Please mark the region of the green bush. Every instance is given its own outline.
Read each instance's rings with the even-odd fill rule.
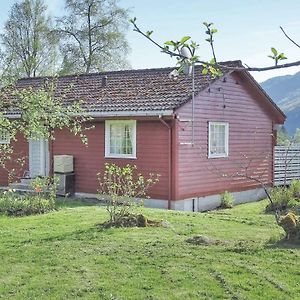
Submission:
[[[299,239],[300,235],[299,219],[298,218],[296,214],[292,212],[288,212],[286,215],[280,218],[279,225],[283,228],[286,233],[286,239],[290,240],[295,239]]]
[[[13,190],[5,191],[0,194],[0,214],[4,214],[10,216],[23,216],[35,214],[43,214],[56,209],[56,201],[57,179],[48,177],[34,179],[31,185],[32,191],[25,194],[21,194],[17,193]]]
[[[141,173],[137,173],[137,166],[128,164],[122,167],[115,164],[105,164],[105,168],[103,173],[98,173],[99,189],[100,198],[105,198],[107,202],[106,210],[109,214],[110,218],[106,225],[109,227],[114,226],[118,227],[121,223],[124,228],[124,222],[132,224],[132,220],[137,220],[135,215],[133,214],[133,210],[137,203],[148,197],[147,190],[159,181],[159,174],[149,173],[148,177],[144,177]]]
[[[290,185],[290,189],[294,198],[299,201],[300,201],[300,180],[293,180]]]
[[[0,196],[0,213],[10,216],[22,216],[36,214],[42,214],[51,211],[55,209],[55,204],[52,200],[39,197],[40,196],[25,194],[27,195],[21,195],[14,192],[3,192]]]
[[[221,196],[221,203],[220,207],[223,208],[232,208],[234,203],[234,196],[230,193],[227,191],[225,191]]]
[[[37,177],[32,181],[30,186],[36,196],[38,196],[41,198],[47,199],[55,203],[58,184],[58,178],[54,176],[55,177]]]
[[[293,207],[295,203],[293,195],[293,190],[289,188],[285,187],[276,187],[271,190],[270,195],[274,205],[273,206],[270,202],[267,206],[266,209],[267,212],[276,210],[283,211],[287,210],[289,208]]]

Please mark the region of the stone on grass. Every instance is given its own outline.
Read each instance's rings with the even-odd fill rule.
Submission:
[[[218,241],[206,236],[202,235],[197,235],[199,236],[194,236],[187,239],[186,238],[186,242],[191,244],[198,245],[210,245],[218,243]]]

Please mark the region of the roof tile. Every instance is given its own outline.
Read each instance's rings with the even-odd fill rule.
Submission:
[[[168,76],[174,68],[162,68],[158,69],[129,70],[77,75],[71,75],[59,77],[42,77],[21,79],[16,82],[16,89],[22,89],[27,87],[40,88],[44,87],[47,82],[55,82],[55,97],[62,97],[65,103],[69,103],[78,100],[83,100],[86,104],[86,109],[91,112],[145,111],[174,110],[189,100],[191,96],[192,84],[192,80],[191,76],[180,74],[176,80],[172,79]],[[195,67],[195,90],[197,94],[208,86],[212,79],[209,75],[202,75],[202,67]],[[240,61],[223,63],[232,66],[242,66]],[[106,86],[102,86],[102,78],[107,75],[107,82]]]

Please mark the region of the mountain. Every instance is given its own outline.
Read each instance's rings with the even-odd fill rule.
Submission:
[[[296,128],[300,128],[300,72],[296,73],[297,74],[275,77],[271,78],[259,84],[263,87],[263,88],[279,107],[283,110],[287,117],[287,119],[285,123],[285,127],[290,135],[294,135]]]

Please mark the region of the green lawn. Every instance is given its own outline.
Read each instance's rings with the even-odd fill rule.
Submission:
[[[221,210],[209,213],[187,213],[171,211],[143,209],[143,213],[152,219],[163,219],[170,222],[170,228],[151,228],[101,229],[95,224],[103,222],[107,217],[103,207],[82,204],[78,202],[66,205],[59,211],[45,215],[16,218],[0,217],[0,298],[9,299],[185,299],[300,299],[300,247],[277,243],[283,234],[282,230],[275,225],[273,216],[262,213],[267,202],[240,205],[230,210]],[[184,240],[195,235],[203,235],[220,240],[218,245],[200,246],[188,244]]]

